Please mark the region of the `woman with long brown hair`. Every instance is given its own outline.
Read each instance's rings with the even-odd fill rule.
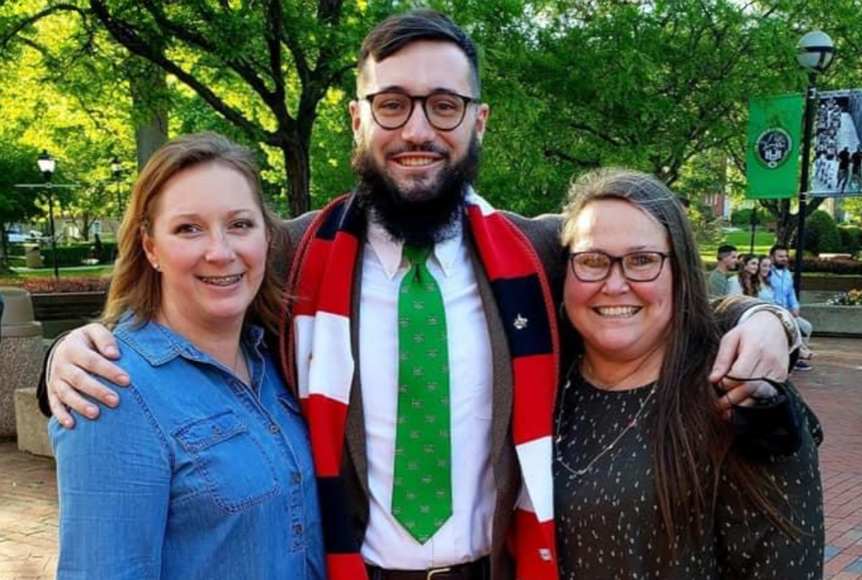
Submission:
[[[761,285],[759,266],[759,258],[752,254],[744,254],[739,258],[740,268],[739,273],[728,280],[728,295],[743,295],[758,298],[760,293]]]
[[[815,443],[806,428],[798,453],[778,461],[766,456],[753,461],[734,445],[733,428],[714,411],[719,395],[707,379],[720,335],[710,311],[699,255],[682,206],[662,182],[643,173],[607,169],[586,176],[572,187],[562,239],[571,254],[564,295],[566,314],[583,339],[581,355],[570,370],[557,408],[555,450],[555,507],[561,576],[566,579],[660,578],[666,580],[772,578],[816,579],[822,577],[823,537],[822,496]]]
[[[163,579],[216,578],[319,580],[325,577],[321,523],[309,442],[297,401],[288,391],[263,339],[263,327],[275,328],[281,295],[271,265],[270,243],[278,228],[264,201],[252,154],[217,134],[198,134],[178,138],[159,149],[140,173],[119,236],[119,253],[103,319],[111,327],[121,355],[116,364],[130,377],[129,387],[118,390],[119,406],[98,421],[79,421],[76,430],[66,430],[53,418],[49,428],[57,461],[60,513],[58,578],[159,578]]]

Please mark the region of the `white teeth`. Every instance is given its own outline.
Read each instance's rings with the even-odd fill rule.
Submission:
[[[243,277],[243,274],[236,275],[216,277],[199,277],[199,279],[205,283],[214,285],[219,286],[227,286],[237,282]]]
[[[432,159],[425,157],[403,157],[399,159],[399,163],[403,165],[410,166],[423,166],[431,164],[433,161]]]
[[[633,316],[641,309],[640,307],[628,306],[613,306],[609,307],[597,307],[594,309],[600,316],[607,317],[625,318]]]

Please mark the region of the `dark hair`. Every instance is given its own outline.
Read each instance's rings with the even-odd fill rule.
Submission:
[[[788,247],[785,245],[777,243],[772,246],[769,251],[769,255],[770,257],[774,256],[775,252],[781,250],[788,251]]]
[[[217,164],[235,171],[245,178],[262,213],[265,226],[271,237],[270,248],[278,242],[277,218],[268,207],[263,197],[257,166],[250,151],[215,133],[206,132],[182,136],[169,142],[156,151],[145,165],[136,182],[118,233],[118,255],[101,321],[114,325],[125,311],[134,311],[136,321],[143,322],[152,320],[162,303],[161,283],[158,274],[147,259],[143,247],[143,231],[150,232],[160,196],[165,185],[170,179],[188,169],[207,164]],[[265,274],[257,294],[249,306],[247,315],[271,331],[276,331],[281,313],[282,293],[272,261],[274,253],[269,251]]]
[[[774,524],[787,533],[792,531],[768,500],[763,490],[771,488],[766,477],[731,452],[732,436],[729,426],[715,409],[717,394],[707,379],[720,341],[720,332],[710,306],[702,265],[693,233],[680,200],[659,179],[644,173],[622,169],[601,169],[589,173],[577,180],[570,189],[562,235],[563,245],[570,246],[574,239],[577,216],[591,202],[607,199],[617,199],[629,202],[657,220],[665,230],[671,251],[668,260],[671,268],[673,311],[667,334],[667,345],[656,389],[656,413],[652,418],[656,433],[653,443],[656,498],[667,541],[662,547],[671,555],[687,544],[686,537],[701,541],[703,520],[714,509],[720,470],[725,463],[729,475]]]
[[[370,57],[379,62],[395,54],[413,42],[424,40],[433,40],[454,43],[467,56],[471,69],[473,86],[475,93],[473,97],[478,99],[481,87],[478,49],[467,33],[453,22],[448,16],[430,9],[421,8],[390,16],[374,27],[365,38],[362,44],[357,65],[358,74],[361,78],[366,61]]]
[[[754,254],[742,254],[740,258],[741,267],[738,275],[743,294],[747,296],[757,297],[759,293],[761,284],[759,270],[759,263],[760,259]],[[745,270],[745,265],[753,259],[758,261],[758,271],[752,275]]]
[[[722,259],[731,253],[737,251],[737,249],[735,246],[728,244],[723,244],[718,247],[717,252],[717,258]]]

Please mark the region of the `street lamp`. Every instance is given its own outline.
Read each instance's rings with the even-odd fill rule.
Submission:
[[[59,272],[57,260],[57,251],[53,204],[53,191],[51,182],[56,166],[55,160],[45,150],[39,155],[37,162],[39,169],[42,173],[49,200],[49,217],[52,251],[52,259],[55,278],[59,278]]]
[[[820,31],[813,31],[804,35],[797,44],[797,60],[800,66],[808,72],[808,88],[805,102],[804,127],[802,150],[802,163],[799,198],[796,257],[795,261],[794,284],[797,296],[801,296],[801,289],[804,245],[806,203],[810,185],[809,178],[810,151],[812,136],[812,124],[813,110],[817,99],[816,84],[817,75],[824,72],[831,62],[834,52],[834,44],[828,35]]]
[[[120,175],[122,168],[119,159],[115,156],[111,163],[111,169],[116,188],[116,197],[118,209],[118,220],[122,219],[123,210],[121,200]]]

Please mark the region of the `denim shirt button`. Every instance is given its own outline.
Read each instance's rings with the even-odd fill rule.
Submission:
[[[275,435],[279,433],[280,431],[280,427],[276,424],[272,423],[274,424],[270,424],[269,429],[270,432]]]
[[[303,529],[302,525],[295,525],[293,528],[294,533],[297,535],[301,535],[303,531]]]
[[[291,475],[293,483],[298,484],[302,482],[302,476],[300,472],[293,472]]]

